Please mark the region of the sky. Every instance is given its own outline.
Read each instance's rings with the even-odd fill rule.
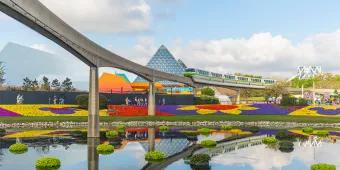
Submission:
[[[210,71],[224,73],[233,73],[238,72],[263,75],[267,77],[291,77],[296,73],[298,65],[321,65],[324,72],[338,73],[340,61],[340,9],[339,11],[340,1],[334,0],[274,0],[217,0],[211,1],[193,0],[61,0],[39,0],[46,6],[69,24],[102,46],[121,56],[144,65],[163,43],[177,59],[181,58],[188,67],[204,69]],[[9,42],[13,42],[66,57],[73,57],[57,45],[14,20],[0,13],[0,50]],[[87,81],[86,67],[82,66],[81,68],[73,67],[76,73],[73,78],[82,81]],[[111,68],[105,68],[100,71],[122,72]],[[64,65],[73,66],[81,61],[73,61]],[[129,79],[133,79],[134,75],[128,73]]]

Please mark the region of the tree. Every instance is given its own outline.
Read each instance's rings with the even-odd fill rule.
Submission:
[[[31,87],[32,81],[27,77],[26,76],[23,80],[23,83],[22,87],[24,91],[27,91],[31,89]]]
[[[68,92],[73,90],[74,89],[72,83],[71,79],[67,77],[62,83],[61,87],[62,87],[64,91]]]
[[[274,97],[276,98],[282,95],[284,95],[288,94],[287,88],[288,86],[287,82],[278,82],[276,83],[271,86],[266,88],[265,93],[266,100],[268,100],[269,97]]]
[[[39,87],[38,82],[35,78],[32,82],[31,80],[31,90],[34,91],[38,89]]]
[[[42,79],[41,89],[48,91],[50,91],[51,87],[51,84],[49,80],[45,75]]]
[[[209,87],[205,87],[201,89],[201,94],[204,95],[211,96],[215,96],[215,91],[211,88]]]
[[[252,93],[252,90],[250,89],[242,89],[241,92],[241,96],[245,98],[246,99],[246,103],[248,103],[248,98],[251,97]]]
[[[60,91],[60,90],[61,86],[60,88],[60,83],[58,79],[54,79],[51,84],[52,89],[56,91]]]
[[[5,76],[5,69],[3,63],[4,62],[0,62],[0,84],[3,85],[1,84],[5,83],[4,74]]]

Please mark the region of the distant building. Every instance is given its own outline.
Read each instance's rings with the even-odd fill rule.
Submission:
[[[322,73],[322,71],[321,66],[300,66],[298,67],[297,78],[302,79],[306,79],[314,77],[317,75]]]
[[[125,93],[132,92],[133,89],[132,88],[129,81],[128,80],[124,74],[117,74],[119,75],[108,73],[104,73],[100,76],[99,81],[99,91],[102,93]]]
[[[170,52],[163,44],[159,48],[149,61],[146,66],[153,69],[173,74],[183,76],[183,72],[185,71],[186,65],[180,60],[176,60],[175,58]],[[185,91],[191,91],[191,87],[184,87],[184,85],[179,83],[165,80],[159,81],[163,86],[163,90],[164,90],[169,93],[173,92],[174,93],[181,93]],[[134,81],[134,83],[147,83],[147,81],[140,77],[137,77]]]

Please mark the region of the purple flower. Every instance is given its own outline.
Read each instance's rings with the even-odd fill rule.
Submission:
[[[22,115],[19,114],[14,112],[1,108],[0,109],[0,116],[17,117]]]
[[[175,105],[160,105],[156,107],[157,111],[162,112],[173,114],[177,116],[184,115],[197,115],[197,114],[196,110],[176,110],[181,106]]]
[[[325,115],[335,115],[340,114],[340,108],[334,109],[326,109],[322,107],[313,107],[315,108],[310,108],[310,110],[314,110],[318,112],[317,113]]]
[[[288,108],[283,108],[276,105],[268,104],[254,104],[250,106],[252,107],[259,108],[255,110],[244,110],[240,113],[243,115],[287,115],[289,113]]]
[[[75,113],[75,110],[77,109],[73,108],[65,108],[67,107],[63,108],[56,108],[46,107],[42,107],[44,108],[39,108],[40,110],[45,111],[49,111],[56,114],[71,114]]]

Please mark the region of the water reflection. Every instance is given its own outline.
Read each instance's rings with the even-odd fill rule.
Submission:
[[[148,151],[154,151],[155,149],[155,132],[156,132],[155,128],[148,128],[148,143],[149,141]]]
[[[87,140],[87,144],[88,152],[87,150],[88,160],[88,170],[98,170],[99,164],[99,156],[96,149],[97,146],[100,142],[100,138],[88,138]]]

